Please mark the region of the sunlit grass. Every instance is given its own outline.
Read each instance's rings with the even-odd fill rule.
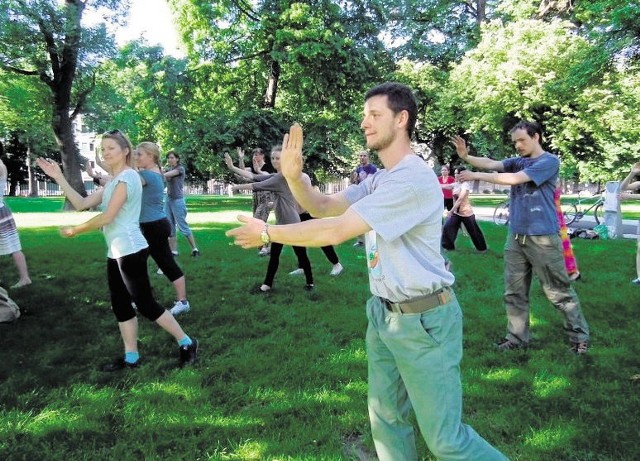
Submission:
[[[76,461],[81,460],[356,460],[363,453],[373,453],[367,413],[367,368],[364,336],[367,324],[364,303],[369,295],[364,253],[347,242],[337,249],[346,272],[335,278],[328,275],[331,266],[317,248],[309,251],[316,277],[316,292],[309,294],[303,290],[304,280],[286,274],[296,266],[292,250],[284,250],[274,292],[267,296],[251,295],[250,289],[262,281],[268,260],[230,244],[223,232],[233,226],[237,213],[250,213],[250,197],[217,200],[207,197],[190,202],[190,218],[202,256],[190,259],[187,242],[179,236],[180,254],[178,260],[185,271],[192,311],[178,318],[185,331],[201,340],[201,358],[194,367],[178,369],[176,343],[152,323],[141,319],[139,336],[143,365],[135,371],[106,375],[97,368],[123,351],[111,311],[105,276],[105,245],[98,232],[63,240],[55,228],[64,212],[45,213],[35,227],[19,229],[34,282],[30,288],[11,292],[25,313],[17,324],[0,327],[0,460]],[[640,460],[639,433],[634,421],[639,420],[640,394],[628,377],[638,372],[640,318],[637,314],[639,289],[628,282],[634,275],[635,241],[575,241],[575,248],[583,280],[575,285],[592,330],[592,348],[588,357],[576,358],[569,352],[561,316],[546,299],[536,281],[531,292],[533,342],[530,350],[501,353],[492,344],[504,336],[506,323],[502,297],[504,228],[481,222],[491,249],[485,254],[476,254],[467,238],[459,236],[459,249],[449,253],[456,278],[455,291],[464,312],[465,352],[461,367],[464,396],[464,421],[515,461]],[[165,277],[155,275],[155,264],[149,263],[155,295],[164,306],[170,306],[175,293]],[[15,269],[8,256],[0,269],[3,286],[15,278]],[[422,460],[433,460],[420,436],[417,444]]]

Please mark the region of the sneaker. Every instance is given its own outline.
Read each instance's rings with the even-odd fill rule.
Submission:
[[[353,244],[353,247],[360,247],[364,246],[364,242],[360,241],[358,241]]]
[[[188,301],[183,302],[183,301],[178,300],[170,310],[171,314],[175,316],[176,316],[182,313],[187,312],[190,310],[190,305]]]
[[[313,291],[315,289],[315,285],[313,284],[306,284],[304,288],[305,291]]]
[[[157,268],[159,269],[155,272],[159,275],[163,275],[164,274],[162,270],[163,269]]]
[[[294,270],[290,272],[289,271],[289,275],[302,275],[304,274],[304,270],[300,268]]]
[[[262,247],[259,252],[259,256],[266,256],[270,255],[270,247]]]
[[[494,344],[494,347],[499,350],[504,351],[523,349],[527,347],[523,345],[513,342],[510,340],[505,338],[501,342],[497,343]]]
[[[200,253],[198,249],[196,248],[194,248],[191,252],[191,256],[195,258],[200,256]]]
[[[187,365],[192,364],[196,361],[198,353],[198,342],[196,338],[192,338],[192,344],[188,346],[182,346],[179,348],[180,356],[180,366],[184,366]]]
[[[631,281],[632,284],[636,285],[640,285],[640,277],[638,278],[637,278]]]
[[[589,348],[589,346],[588,342],[584,341],[582,342],[573,343],[571,347],[571,350],[574,354],[579,355],[583,355],[587,353]]]
[[[251,293],[256,294],[264,294],[268,293],[272,290],[271,287],[270,287],[266,285],[258,285],[251,290]]]
[[[331,276],[336,276],[340,274],[343,270],[344,269],[341,263],[336,263],[333,267],[330,273]]]
[[[127,362],[125,360],[122,356],[110,363],[105,364],[101,367],[101,371],[106,372],[113,372],[121,370],[126,368],[129,369],[134,369],[140,366],[140,359],[133,363]]]
[[[178,251],[174,251],[172,250],[171,252],[173,256],[178,256],[179,252],[178,254]]]

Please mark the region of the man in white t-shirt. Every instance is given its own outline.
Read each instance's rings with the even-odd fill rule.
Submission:
[[[238,217],[245,225],[227,232],[242,247],[254,248],[269,240],[289,245],[318,246],[340,243],[365,233],[368,272],[372,296],[367,303],[368,328],[366,336],[369,376],[369,412],[373,438],[380,461],[412,461],[418,459],[413,428],[409,420],[409,411],[413,408],[423,437],[434,456],[442,460],[503,460],[508,459],[461,421],[462,395],[459,364],[462,357],[462,312],[451,287],[455,278],[446,269],[440,252],[441,218],[444,209],[440,185],[432,169],[410,149],[410,140],[417,118],[417,104],[410,87],[397,83],[385,83],[370,90],[365,97],[364,118],[361,124],[369,148],[377,151],[384,168],[342,192],[324,196],[302,180],[302,129],[296,123],[283,141],[282,171],[297,201],[314,216],[327,217],[285,226],[271,226],[250,217]]]

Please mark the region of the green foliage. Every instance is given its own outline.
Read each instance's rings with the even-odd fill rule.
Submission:
[[[86,119],[97,132],[119,127],[136,143],[147,139],[158,143],[163,150],[180,150],[193,180],[228,177],[220,155],[239,146],[249,149],[258,146],[268,149],[279,141],[294,120],[304,125],[306,166],[316,183],[344,175],[352,166],[353,154],[364,146],[359,126],[364,92],[384,80],[398,80],[412,85],[421,105],[415,140],[428,147],[439,163],[458,161],[449,142],[450,135],[467,133],[476,153],[502,158],[513,154],[507,130],[521,117],[542,121],[546,137],[544,146],[563,158],[563,178],[582,182],[618,179],[640,153],[638,41],[640,26],[637,2],[610,0],[544,2],[506,0],[472,1],[358,0],[347,2],[331,0],[280,0],[240,1],[168,0],[188,55],[183,60],[165,56],[161,48],[148,46],[143,40],[125,45],[116,56],[105,24],[82,25],[78,53],[78,70],[69,95],[70,111],[76,105],[88,108]],[[0,0],[0,68],[0,136],[16,130],[33,152],[48,152],[52,141],[50,126],[52,93],[44,84],[54,71],[41,38],[43,32],[51,32],[56,53],[61,53],[74,34],[65,35],[82,2],[87,9],[100,9],[107,22],[124,21],[127,3],[110,0],[56,2],[52,1]],[[96,87],[86,100],[81,98],[92,88],[94,75]],[[16,68],[30,75],[11,73]]]

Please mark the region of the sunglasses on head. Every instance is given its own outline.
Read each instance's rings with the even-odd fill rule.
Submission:
[[[120,130],[116,129],[112,130],[109,130],[102,134],[105,135],[118,135],[122,137],[124,137],[124,135]]]

